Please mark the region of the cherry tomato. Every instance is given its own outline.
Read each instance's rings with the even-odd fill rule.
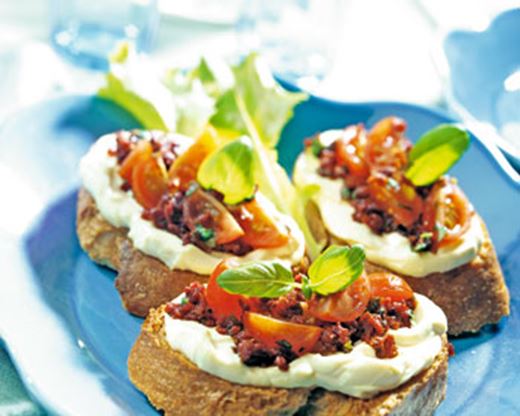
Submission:
[[[233,294],[227,292],[217,284],[217,277],[224,271],[238,266],[238,263],[234,258],[224,260],[219,263],[212,273],[208,282],[206,292],[206,296],[208,304],[211,308],[217,318],[223,318],[232,315],[239,319],[241,318],[243,310],[240,303],[246,299],[242,296]]]
[[[365,159],[365,149],[367,141],[366,136],[366,131],[362,125],[355,125],[347,127],[344,131],[342,138],[336,141],[335,144],[336,157],[339,163],[347,167],[350,177],[348,178],[350,187],[358,186],[364,182],[368,176],[370,172],[369,166]]]
[[[254,248],[273,248],[285,245],[288,241],[288,233],[284,226],[272,219],[262,206],[258,199],[254,198],[253,200],[242,203],[236,206],[230,207],[231,212],[245,233],[242,237],[242,241]]]
[[[395,301],[405,300],[413,298],[414,294],[412,290],[405,280],[391,273],[381,272],[368,274],[368,278],[370,283],[371,298],[389,298]]]
[[[292,323],[253,312],[245,312],[243,320],[245,329],[255,338],[259,340],[269,347],[274,348],[279,347],[278,341],[287,341],[291,346],[293,351],[297,354],[301,354],[310,352],[320,337],[322,330],[316,326]]]
[[[183,213],[186,220],[186,224],[190,230],[196,230],[198,225],[212,230],[215,234],[215,240],[217,244],[225,244],[236,240],[244,235],[244,231],[235,219],[225,207],[222,203],[209,193],[204,191],[200,187],[186,197],[183,207]]]
[[[375,173],[367,180],[368,190],[372,199],[381,210],[390,214],[394,219],[396,223],[409,229],[418,219],[423,209],[423,200],[417,193],[414,187],[404,179],[398,181],[385,175],[379,173]]]
[[[174,161],[169,170],[168,175],[173,186],[178,189],[186,190],[191,182],[196,180],[198,168],[201,165],[205,158],[217,148],[217,134],[214,128],[208,127],[192,146],[191,146]]]
[[[168,190],[166,169],[161,158],[151,156],[147,159],[140,159],[135,165],[132,171],[132,179],[131,183],[134,196],[139,204],[146,208],[152,208],[158,204],[162,196]]]
[[[356,281],[345,289],[332,295],[322,297],[314,295],[309,302],[309,313],[316,318],[324,321],[335,322],[347,322],[355,320],[365,311],[370,299],[370,286],[365,274],[362,274]]]
[[[135,166],[141,161],[150,159],[152,156],[153,150],[152,146],[150,142],[146,140],[139,140],[132,151],[128,155],[124,160],[119,169],[120,176],[124,179],[131,185],[132,181],[132,173]]]
[[[411,147],[411,143],[403,136],[406,129],[406,124],[404,120],[396,117],[388,117],[379,121],[370,131],[368,135],[368,146],[367,144],[369,162],[373,168],[378,169],[391,167],[397,170],[405,167],[408,162],[408,152]]]
[[[426,200],[423,217],[424,223],[424,229],[433,232],[433,246],[434,250],[440,247],[449,245],[457,242],[462,235],[467,231],[470,225],[472,213],[471,205],[462,191],[454,182],[447,179],[443,179],[438,182],[434,186]]]

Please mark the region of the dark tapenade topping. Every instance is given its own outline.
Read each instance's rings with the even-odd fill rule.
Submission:
[[[157,202],[143,207],[142,217],[152,222],[158,228],[169,232],[179,237],[184,244],[192,244],[207,252],[214,250],[240,256],[252,251],[253,247],[237,237],[236,233],[242,232],[228,208],[223,202],[222,195],[214,191],[204,191],[193,182],[193,186],[181,189],[174,188],[172,184],[165,185],[165,193],[157,195]],[[165,175],[178,156],[178,144],[164,133],[135,130],[118,132],[116,136],[116,149],[109,151],[109,155],[117,158],[118,165],[122,166],[129,155],[137,146],[140,140],[145,140],[149,142],[154,156],[160,159]],[[124,191],[132,190],[129,177],[121,174],[123,182],[120,188]],[[233,230],[236,235],[230,235],[229,228],[227,235],[222,237],[223,232],[218,233],[218,229],[226,226],[231,229],[230,224],[235,226]],[[200,196],[196,202],[195,196]]]
[[[430,186],[415,187],[405,175],[412,144],[404,135],[407,123],[393,116],[379,121],[368,133],[362,125],[350,126],[340,133],[338,139],[327,146],[319,145],[319,136],[306,140],[305,145],[319,160],[318,175],[343,181],[342,198],[349,201],[354,209],[352,219],[365,224],[377,235],[392,232],[398,232],[409,239],[412,249],[418,252],[429,251],[436,252],[440,245],[448,244],[448,240],[443,241],[444,234],[427,217],[428,204],[430,213],[436,210],[459,211],[459,213],[444,216],[445,218],[460,217],[459,236],[468,225],[467,216],[467,201],[454,207],[452,199],[447,195],[441,203],[432,200],[431,194],[447,185],[449,181],[445,176]],[[459,201],[466,200],[459,188],[453,192]],[[450,240],[455,240],[454,234]]]
[[[153,222],[156,227],[174,234],[180,238],[184,244],[192,244],[207,252],[214,250],[233,254],[239,256],[244,255],[253,250],[251,246],[243,242],[240,238],[234,241],[228,243],[222,244],[217,243],[214,229],[216,228],[215,218],[212,214],[211,210],[201,210],[196,213],[188,209],[187,198],[190,198],[190,191],[194,188],[189,188],[186,192],[180,191],[164,195],[157,206],[143,211],[142,217]],[[208,191],[214,198],[220,202],[222,201],[222,196],[214,191]],[[207,192],[199,190],[201,192]]]
[[[349,353],[354,343],[361,340],[369,344],[374,350],[378,358],[391,358],[397,356],[397,350],[393,336],[387,330],[411,326],[411,318],[416,305],[415,298],[395,302],[389,298],[372,298],[366,311],[358,318],[350,322],[327,322],[318,320],[306,312],[305,298],[298,288],[284,296],[273,299],[259,299],[255,304],[255,309],[258,313],[288,322],[318,326],[322,329],[320,337],[310,352],[325,355],[341,352]],[[288,341],[280,340],[275,348],[267,346],[249,334],[240,320],[232,316],[220,320],[215,317],[205,298],[206,287],[198,283],[193,283],[184,290],[184,303],[169,303],[166,307],[166,312],[175,319],[193,320],[210,327],[215,327],[220,334],[231,336],[235,343],[235,350],[243,363],[249,366],[266,367],[276,365],[282,370],[287,370],[291,361],[299,357]]]

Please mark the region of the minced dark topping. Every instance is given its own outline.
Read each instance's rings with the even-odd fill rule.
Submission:
[[[325,355],[341,352],[346,353],[350,352],[357,341],[364,341],[370,345],[378,358],[391,358],[397,356],[397,348],[393,336],[388,333],[389,329],[397,329],[411,326],[411,321],[416,305],[415,298],[401,301],[393,301],[388,298],[370,298],[367,309],[356,319],[350,322],[327,322],[316,319],[307,312],[307,301],[299,289],[295,289],[284,296],[274,299],[255,299],[254,306],[247,304],[242,305],[245,311],[251,308],[257,313],[289,322],[317,326],[323,331],[310,352]],[[233,316],[217,319],[208,305],[206,297],[206,287],[195,281],[187,287],[180,303],[168,303],[165,310],[173,319],[193,320],[209,327],[213,327],[221,334],[231,336],[235,343],[235,350],[243,363],[249,366],[267,367],[275,365],[282,370],[288,370],[290,362],[302,355],[299,351],[294,351],[290,343],[282,339],[276,348],[269,347],[248,333],[240,319]]]
[[[202,210],[195,215],[189,208],[190,204],[186,203],[190,193],[198,185],[194,184],[186,191],[178,191],[164,195],[157,206],[153,208],[144,210],[142,216],[144,219],[152,221],[155,226],[160,229],[165,230],[177,236],[182,240],[183,244],[192,244],[207,252],[212,251],[217,251],[229,253],[240,256],[248,253],[254,249],[240,239],[224,244],[217,244],[214,231],[216,225],[214,216],[208,210]],[[222,195],[215,191],[203,191],[199,188],[199,192],[207,192],[217,200],[224,206]]]
[[[151,207],[143,207],[142,218],[150,221],[159,229],[167,231],[179,237],[184,244],[192,244],[207,252],[218,251],[240,256],[244,255],[253,250],[251,246],[239,238],[230,242],[220,243],[216,230],[220,224],[216,223],[223,217],[234,218],[229,208],[223,201],[222,195],[215,191],[205,191],[194,182],[183,189],[178,189],[169,184],[160,198],[158,203]],[[110,156],[117,158],[118,165],[121,166],[136,147],[140,140],[146,140],[150,142],[154,155],[159,155],[166,172],[178,156],[178,144],[165,133],[134,130],[132,131],[119,131],[116,136],[116,149],[108,152]],[[123,178],[121,189],[127,191],[132,189],[131,184]],[[191,203],[194,199],[191,195],[195,193],[202,202]]]
[[[431,185],[420,187],[415,186],[404,176],[412,144],[404,135],[406,125],[403,120],[391,117],[381,121],[370,131],[366,131],[363,125],[350,126],[340,133],[338,139],[325,147],[321,143],[318,135],[305,141],[305,147],[319,159],[318,174],[324,177],[343,180],[341,198],[349,202],[354,209],[352,217],[355,221],[366,224],[374,233],[379,235],[396,231],[409,239],[412,248],[417,252],[428,251],[435,252],[442,237],[442,230],[437,230],[430,224],[425,224],[424,211],[428,202],[428,198],[434,188],[440,188],[452,180],[444,176]]]

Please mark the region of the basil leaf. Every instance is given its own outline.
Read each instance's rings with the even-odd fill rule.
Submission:
[[[292,290],[295,286],[295,284],[292,272],[279,263],[274,261],[269,262],[265,261],[245,264],[233,269],[226,270],[218,276],[217,283],[225,290],[230,293],[255,297],[274,298],[282,296]]]
[[[197,180],[204,188],[217,190],[224,195],[224,202],[230,204],[236,204],[253,196],[255,191],[255,184],[253,172],[254,152],[249,138],[244,136],[225,145],[206,158],[200,167],[197,174]]]
[[[365,255],[363,248],[359,245],[355,245],[351,247],[332,245],[319,256],[310,267],[308,272],[311,284],[310,285],[312,291],[321,295],[327,295],[335,293],[342,290],[354,282],[361,274],[363,270]]]
[[[451,168],[462,156],[467,149],[470,143],[468,132],[453,125],[444,124],[437,127],[429,131],[422,136],[414,146],[409,156],[410,164],[405,175],[415,186],[423,186],[428,185],[434,182]]]

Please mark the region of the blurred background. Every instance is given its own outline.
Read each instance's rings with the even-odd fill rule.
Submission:
[[[454,35],[454,30],[489,31],[490,22],[506,10],[520,11],[520,0],[392,0],[279,0],[275,1],[243,0],[0,0],[0,124],[18,109],[46,99],[68,94],[94,94],[102,83],[107,64],[107,56],[122,39],[130,42],[159,66],[191,67],[202,55],[222,57],[234,61],[254,49],[263,54],[280,80],[319,96],[340,101],[359,101],[380,100],[405,101],[440,108],[482,131],[504,149],[514,164],[520,160],[520,13],[503,21],[497,33],[486,35],[481,42],[463,34]],[[23,415],[44,414],[40,407],[30,400],[5,352],[0,347],[0,415]]]

